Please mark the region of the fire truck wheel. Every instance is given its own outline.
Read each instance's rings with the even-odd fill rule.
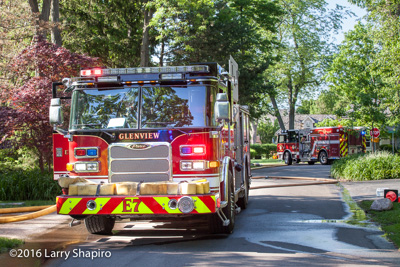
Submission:
[[[321,151],[319,155],[319,160],[322,165],[327,165],[329,162],[327,154],[325,151]]]
[[[284,156],[284,160],[286,165],[292,165],[292,158],[289,152],[285,152]]]
[[[88,231],[92,234],[111,234],[115,223],[115,218],[113,218],[106,216],[99,215],[95,215],[84,219],[85,225]]]
[[[210,232],[214,234],[228,234],[232,233],[234,228],[235,222],[235,204],[234,185],[231,171],[229,171],[228,183],[228,193],[229,197],[228,199],[228,203],[226,207],[222,209],[222,211],[230,222],[228,226],[223,226],[223,225],[222,221],[218,215],[219,214],[211,214],[209,220]]]
[[[245,167],[245,172],[244,189],[244,195],[238,199],[237,205],[243,210],[247,208],[249,193],[249,180],[248,169],[246,165]]]
[[[314,165],[316,163],[313,161],[308,161],[308,163],[307,161],[308,165]]]

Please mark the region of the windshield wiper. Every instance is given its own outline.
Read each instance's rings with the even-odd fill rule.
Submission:
[[[116,138],[115,134],[111,134],[105,130],[104,129],[100,129],[101,132],[104,133],[110,137],[113,142]]]
[[[155,125],[160,124],[161,124],[166,126],[170,124],[174,124],[176,122],[146,122],[141,126],[148,124],[157,124]]]
[[[182,133],[188,135],[186,136],[190,137],[190,133],[188,133],[180,129],[175,127],[176,126],[173,126],[170,128],[169,129],[177,130]]]

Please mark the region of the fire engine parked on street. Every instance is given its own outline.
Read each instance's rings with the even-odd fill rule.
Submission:
[[[318,161],[324,165],[330,164],[334,160],[347,156],[348,154],[365,153],[366,147],[365,130],[360,127],[350,129],[342,127],[320,127],[320,128],[293,130],[287,130],[283,131],[278,135],[277,154],[279,159],[285,161],[285,164],[290,165],[294,162],[307,162],[311,165]]]
[[[235,214],[247,207],[250,182],[249,114],[247,108],[238,105],[238,67],[232,57],[229,62],[229,73],[215,63],[199,63],[187,66],[128,68],[111,69],[103,68],[81,69],[81,77],[63,79],[63,83],[53,83],[53,96],[50,109],[50,121],[56,131],[53,136],[54,164],[54,175],[63,189],[63,194],[57,197],[57,212],[85,222],[86,228],[92,234],[110,234],[116,220],[127,218],[134,220],[143,219],[172,220],[179,217],[196,216],[206,219],[212,233],[231,233],[235,223]],[[71,92],[71,111],[68,131],[57,128],[63,123],[62,100],[69,97],[57,97],[58,89],[62,84]]]

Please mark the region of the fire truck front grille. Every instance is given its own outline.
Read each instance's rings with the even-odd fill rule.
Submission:
[[[109,149],[110,161],[109,172],[110,178],[110,182],[123,182],[127,181],[136,182],[144,181],[145,182],[166,181],[170,180],[172,169],[170,156],[171,152],[170,143],[158,142],[156,143],[119,143],[110,145]]]

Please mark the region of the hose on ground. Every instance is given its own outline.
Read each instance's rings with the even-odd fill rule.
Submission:
[[[53,206],[51,205],[47,205],[45,206],[36,206],[24,207],[10,208],[6,208],[0,209],[0,214],[18,213],[23,212],[30,212],[37,211]]]
[[[0,217],[0,223],[8,223],[21,221],[33,219],[52,213],[56,211],[56,205],[55,205],[42,209],[42,210],[27,214],[21,215],[12,216],[8,216]],[[10,208],[13,209],[15,208]],[[16,208],[19,209],[21,208]]]

